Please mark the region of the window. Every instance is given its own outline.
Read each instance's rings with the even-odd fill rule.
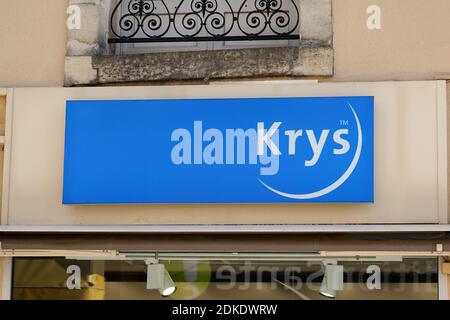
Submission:
[[[312,257],[285,254],[281,257],[254,257],[258,255],[238,259],[212,255],[207,258],[191,256],[167,256],[159,259],[175,284],[177,290],[169,299],[328,299],[325,295],[333,295],[337,299],[438,299],[438,258],[412,257],[344,257],[328,258]],[[144,260],[135,258],[112,260],[83,260],[55,258],[15,258],[14,262],[13,299],[138,299],[164,299],[158,290],[146,290],[147,276],[147,266]]]
[[[214,79],[319,76],[333,76],[333,63],[332,0],[142,0],[104,0],[82,3],[77,0],[68,0],[80,8],[89,23],[84,23],[80,30],[69,30],[65,66],[65,86],[90,85],[131,82],[195,80]]]
[[[298,0],[203,0],[119,0],[111,13],[111,30],[112,36],[109,41],[116,44],[116,52],[121,54],[155,52],[174,51],[219,50],[229,49],[282,46],[299,46],[299,21]]]

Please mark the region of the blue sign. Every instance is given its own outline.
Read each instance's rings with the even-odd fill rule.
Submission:
[[[373,202],[373,147],[374,97],[348,97],[298,98],[211,99],[96,101],[67,101],[63,204],[127,204],[150,203],[268,203],[291,202]]]

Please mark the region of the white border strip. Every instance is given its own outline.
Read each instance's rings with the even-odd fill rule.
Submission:
[[[239,233],[243,234],[254,233],[327,233],[400,233],[427,232],[450,232],[450,224],[403,224],[401,225],[116,225],[76,226],[68,225],[60,226],[54,225],[50,226],[42,225],[25,225],[21,226],[5,225],[0,225],[0,233],[141,233],[156,234],[179,233],[204,233],[208,234],[219,233]]]
[[[3,180],[1,210],[1,225],[8,225],[9,209],[9,201],[10,179],[11,150],[13,110],[14,89],[7,89],[6,102],[5,129],[4,146],[4,153],[3,176]]]
[[[438,204],[438,223],[448,223],[448,195],[447,190],[448,188],[447,161],[447,86],[446,81],[436,81],[436,106],[437,108],[436,113],[437,117],[436,121],[437,127],[437,158]]]
[[[3,272],[2,279],[1,296],[1,300],[10,300],[11,298],[12,274],[12,258],[10,257],[3,257]]]
[[[441,257],[440,256],[438,266],[439,264],[438,271],[438,289],[439,287],[438,298],[440,300],[449,300],[448,289],[448,275],[443,273],[442,266],[443,262],[444,264],[445,259]]]

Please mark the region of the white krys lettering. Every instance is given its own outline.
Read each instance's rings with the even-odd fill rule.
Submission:
[[[223,136],[220,130],[216,129],[209,129],[205,131],[203,139],[206,142],[212,141],[205,148],[203,152],[203,158],[205,163],[209,165],[214,164],[223,164]]]
[[[171,141],[180,142],[173,147],[171,154],[171,158],[173,163],[177,165],[186,164],[191,164],[191,135],[189,131],[185,129],[179,129],[173,130],[171,137]]]
[[[342,135],[348,135],[348,129],[341,129],[334,132],[333,137],[334,142],[340,145],[341,147],[340,149],[334,148],[333,150],[333,154],[338,155],[342,155],[347,153],[350,149],[350,144],[348,140],[342,138]]]
[[[281,122],[274,122],[267,132],[266,131],[264,127],[264,123],[262,122],[258,122],[257,126],[258,130],[258,155],[260,156],[264,155],[264,145],[268,145],[267,146],[273,154],[278,156],[282,154],[281,153],[277,145],[275,145],[271,139],[271,138],[278,130],[281,124]]]
[[[288,130],[284,132],[286,133],[284,134],[288,136],[289,144],[288,151],[289,155],[295,155],[296,153],[296,141],[298,137],[302,136],[303,130],[296,130],[298,131],[292,130]]]
[[[306,130],[306,131],[311,148],[313,152],[313,156],[310,160],[306,160],[305,162],[305,166],[313,166],[318,162],[330,130],[326,129],[327,130],[322,130],[318,143],[315,136],[313,130]]]

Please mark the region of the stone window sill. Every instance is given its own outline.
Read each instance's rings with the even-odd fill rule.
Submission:
[[[172,52],[126,55],[82,56],[66,57],[65,86],[92,85],[112,83],[158,81],[179,80],[199,80],[255,77],[256,78],[270,77],[329,76],[333,76],[333,49],[329,46],[319,46],[315,47],[284,47],[228,50],[208,51]]]

